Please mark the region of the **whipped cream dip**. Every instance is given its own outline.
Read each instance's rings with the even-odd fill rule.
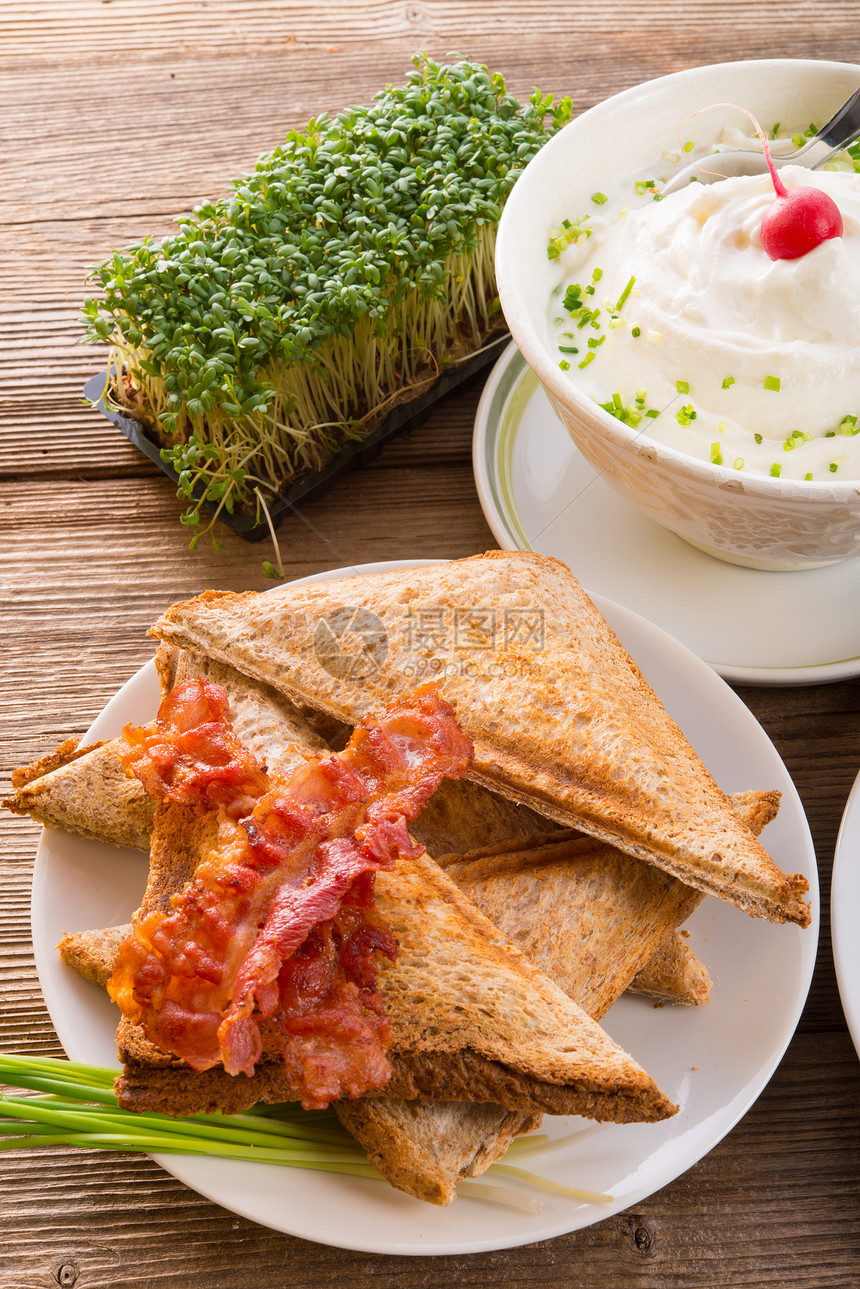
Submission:
[[[852,168],[816,171],[786,165],[779,173],[787,188],[801,184],[825,190],[843,214],[843,236],[824,241],[806,255],[792,260],[771,260],[760,244],[760,221],[776,196],[768,173],[689,186],[662,198],[659,181],[629,179],[608,196],[594,194],[588,214],[551,233],[550,254],[559,261],[560,282],[551,300],[550,322],[562,370],[581,390],[640,433],[683,452],[735,470],[796,479],[860,479],[860,176]]]

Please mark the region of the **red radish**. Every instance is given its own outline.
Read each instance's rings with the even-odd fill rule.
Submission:
[[[760,232],[762,246],[771,260],[787,260],[800,258],[827,239],[843,236],[843,223],[841,213],[832,198],[818,188],[800,185],[788,189],[781,181],[774,165],[766,135],[752,113],[734,104],[722,104],[717,106],[733,107],[742,112],[751,120],[762,143],[765,158],[777,197],[763,216]]]
[[[798,186],[787,189],[780,179],[772,160],[767,140],[759,128],[766,160],[777,197],[763,216],[760,233],[762,245],[771,260],[787,260],[802,257],[825,240],[843,235],[843,223],[841,213],[829,195],[815,187]]]

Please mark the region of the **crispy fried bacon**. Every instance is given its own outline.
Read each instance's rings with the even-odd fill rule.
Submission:
[[[229,720],[229,698],[225,688],[201,679],[187,681],[174,689],[161,704],[155,721],[143,727],[125,726],[123,736],[127,749],[122,759],[125,769],[139,779],[150,797],[212,808],[221,805],[235,815],[245,806],[249,809],[266,788],[266,775],[253,756],[236,738]]]
[[[127,766],[156,798],[199,811],[217,810],[217,841],[199,863],[190,884],[171,900],[171,909],[141,918],[122,947],[108,988],[126,1017],[141,1024],[151,1040],[201,1071],[221,1062],[230,1074],[251,1074],[262,1052],[261,1019],[276,1037],[298,1096],[308,1108],[384,1085],[391,1074],[387,1059],[388,1028],[377,989],[378,954],[394,958],[397,944],[377,920],[373,906],[374,873],[416,850],[405,825],[430,799],[443,776],[458,777],[473,752],[449,708],[428,685],[390,706],[378,721],[357,728],[344,751],[311,760],[286,782],[269,775],[236,739],[229,722],[227,693],[202,679],[178,686],[163,702],[152,725],[125,731]]]

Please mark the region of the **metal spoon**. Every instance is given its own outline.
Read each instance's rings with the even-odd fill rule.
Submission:
[[[808,168],[817,168],[860,136],[860,90],[858,88],[819,131],[797,150],[773,156],[774,165],[778,168],[788,164],[800,164]],[[753,150],[733,150],[714,154],[686,167],[673,177],[661,190],[665,196],[686,185],[694,178],[705,185],[727,177],[764,173],[766,166],[763,154]]]

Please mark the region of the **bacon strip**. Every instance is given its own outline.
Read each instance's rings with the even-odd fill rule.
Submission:
[[[384,1054],[389,1032],[376,988],[377,955],[395,955],[396,943],[373,919],[373,875],[403,854],[416,853],[406,827],[432,796],[443,776],[460,775],[473,752],[449,708],[429,686],[392,705],[378,721],[357,728],[344,751],[312,760],[285,783],[272,778],[237,741],[229,725],[227,694],[200,679],[185,683],[166,697],[152,725],[126,731],[126,764],[155,796],[203,811],[218,809],[218,840],[197,866],[190,884],[171,900],[171,909],[140,919],[122,948],[108,989],[126,1016],[141,1025],[154,1043],[201,1071],[221,1062],[230,1074],[251,1074],[262,1052],[261,1019],[277,1037],[303,1105],[325,1105],[336,1095],[356,1095],[385,1083],[391,1072]]]

